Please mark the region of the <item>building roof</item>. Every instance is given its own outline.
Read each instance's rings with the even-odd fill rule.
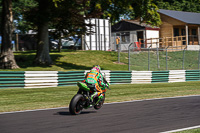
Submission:
[[[121,20],[121,21],[112,26],[111,29],[112,32],[125,31],[132,31],[137,30],[152,29],[158,29],[158,27],[156,27],[154,28],[149,25],[145,23],[140,23],[139,21],[135,20]]]
[[[158,12],[162,14],[166,15],[175,19],[179,20],[188,24],[198,24],[199,26],[200,22],[200,13],[189,12],[179,11],[168,10],[160,9]]]

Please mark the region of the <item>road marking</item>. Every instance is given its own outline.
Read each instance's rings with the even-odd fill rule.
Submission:
[[[185,128],[173,130],[169,131],[161,132],[159,133],[171,133],[183,131],[188,130],[200,128],[200,125],[196,126]]]
[[[112,104],[127,103],[135,102],[150,101],[158,100],[171,99],[181,98],[194,97],[200,97],[200,95],[191,95],[187,96],[183,96],[171,97],[157,98],[150,99],[136,100],[129,101],[119,102],[105,103],[106,104]],[[2,114],[6,114],[19,113],[29,112],[40,111],[51,110],[60,109],[69,108],[67,107],[60,107],[58,108],[51,108],[43,109],[29,110],[20,111],[6,112],[1,112],[0,115]]]

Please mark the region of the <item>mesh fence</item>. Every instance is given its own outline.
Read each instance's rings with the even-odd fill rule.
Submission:
[[[199,69],[200,59],[200,51],[198,48],[197,50],[175,49],[165,48],[167,49],[157,48],[138,48],[134,43],[130,45],[129,50],[129,70],[147,70],[151,71],[164,70],[179,70],[183,69],[190,70],[195,70]]]
[[[148,34],[148,38],[144,39],[145,33],[144,35],[145,32],[140,31],[136,32],[130,32],[116,33],[112,33],[112,50],[114,50],[118,52],[118,63],[125,62],[127,61],[123,61],[123,53],[129,53],[128,58],[129,70],[151,71],[170,70],[179,70],[183,69],[190,70],[195,70],[199,69],[200,59],[200,49],[198,37],[197,35],[190,35],[187,37],[183,35],[181,36],[177,36],[158,38],[160,36],[155,33],[157,32],[149,33]],[[153,36],[156,35],[158,36]]]

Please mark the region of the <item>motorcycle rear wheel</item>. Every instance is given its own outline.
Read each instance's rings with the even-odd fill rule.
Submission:
[[[83,104],[82,104],[84,100],[84,99],[83,95],[79,94],[76,94],[72,99],[69,106],[69,110],[72,115],[77,115],[81,113],[83,108]]]

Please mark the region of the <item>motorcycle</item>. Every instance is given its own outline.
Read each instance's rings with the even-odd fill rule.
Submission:
[[[108,88],[110,91],[109,87],[109,83],[103,77],[103,80],[106,85],[106,87],[101,87],[101,88],[103,92],[102,96],[98,96],[93,99],[92,101],[91,96],[94,92],[95,86],[94,84],[88,84],[81,82],[77,82],[77,87],[78,85],[79,89],[76,95],[72,98],[69,106],[69,110],[72,115],[77,115],[81,113],[83,109],[87,109],[93,107],[97,110],[101,108],[102,107],[105,100],[105,94],[107,90],[106,88]]]

